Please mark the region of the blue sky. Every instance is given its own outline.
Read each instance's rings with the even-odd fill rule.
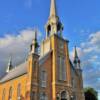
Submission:
[[[77,45],[79,55],[82,61],[82,66],[84,75],[84,85],[87,86],[91,86],[95,88],[96,90],[100,91],[100,45],[99,47],[100,41],[100,1],[98,0],[56,0],[57,2],[57,13],[59,16],[64,26],[63,36],[70,41],[69,46],[70,53],[72,57],[74,44],[75,45]],[[20,38],[23,39],[18,37],[24,37],[23,41],[21,41],[26,43],[25,40],[29,41],[32,35],[32,31],[34,27],[38,28],[40,33],[41,33],[40,38],[45,37],[45,33],[44,26],[46,23],[49,15],[50,1],[51,0],[0,0],[0,51],[2,55],[0,55],[1,62],[0,63],[3,63],[1,66],[7,65],[3,62],[7,62],[7,57],[5,56],[8,56],[11,49],[12,45],[14,45],[15,41],[14,40],[18,38],[20,42]],[[20,49],[13,53],[17,55],[18,54],[22,53],[23,55],[23,48],[18,47],[20,48]],[[9,52],[8,52],[4,50],[6,46],[10,49],[8,49]],[[19,59],[14,56],[15,60]],[[19,46],[26,45],[21,43],[21,45]],[[9,40],[9,45],[7,44],[8,42]],[[19,42],[15,44],[18,45]],[[21,49],[21,53],[19,50]],[[24,54],[23,59],[25,56]],[[27,44],[29,43],[28,41]],[[1,45],[6,45],[4,46]]]

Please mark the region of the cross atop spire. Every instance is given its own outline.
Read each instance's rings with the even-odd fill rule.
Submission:
[[[56,4],[55,0],[51,0],[51,4],[50,13],[50,18],[52,16],[56,16]]]

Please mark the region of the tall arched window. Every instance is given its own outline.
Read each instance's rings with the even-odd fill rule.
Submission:
[[[6,90],[4,88],[2,95],[2,100],[6,100],[5,99]]]
[[[21,84],[18,84],[17,91],[17,99],[20,100],[21,100]]]
[[[65,58],[61,56],[58,56],[58,62],[57,60],[58,66],[58,79],[62,81],[65,81],[66,79],[66,67]]]
[[[47,75],[46,71],[43,70],[41,73],[41,85],[42,87],[46,87]]]
[[[40,100],[47,100],[47,94],[46,96],[45,92],[42,92],[40,95]]]
[[[65,58],[63,56],[62,61],[62,80],[64,80],[65,82],[66,78],[66,67]]]
[[[9,92],[9,100],[12,100],[12,95],[13,91],[12,87],[10,87]]]

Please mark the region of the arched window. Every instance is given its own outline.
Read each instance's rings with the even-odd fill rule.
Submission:
[[[47,37],[51,36],[50,35],[51,30],[51,26],[50,24],[47,28]]]
[[[46,87],[47,75],[46,71],[43,70],[41,73],[41,85],[42,87]]]
[[[66,79],[66,67],[65,58],[60,56],[58,56],[58,62],[57,60],[58,66],[58,79],[62,81],[65,81]]]
[[[66,78],[66,67],[65,58],[62,58],[62,78],[65,82]]]
[[[12,95],[13,91],[12,87],[10,87],[9,92],[9,100],[12,100]]]
[[[4,88],[2,95],[2,100],[6,100],[5,99],[6,90]]]
[[[20,100],[21,98],[21,86],[22,85],[18,84],[17,91],[17,99]]]
[[[66,91],[62,91],[61,94],[61,100],[67,100],[67,96]]]
[[[47,100],[47,96],[43,91],[40,95],[40,100]]]

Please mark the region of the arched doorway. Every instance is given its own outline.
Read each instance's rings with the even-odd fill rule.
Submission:
[[[67,100],[67,95],[66,91],[62,91],[61,94],[61,100]]]

